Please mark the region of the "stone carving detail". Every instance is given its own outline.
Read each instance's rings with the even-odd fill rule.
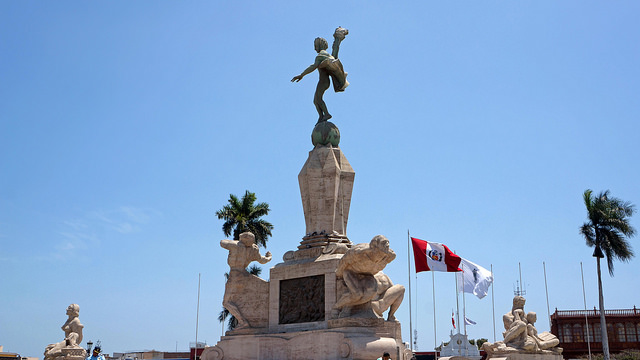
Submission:
[[[336,272],[337,277],[342,279],[345,289],[339,297],[334,307],[332,317],[337,318],[352,317],[375,318],[380,318],[387,309],[389,309],[387,321],[395,321],[394,314],[402,302],[405,290],[402,285],[394,285],[389,277],[381,271],[389,263],[395,259],[396,255],[390,248],[388,239],[380,234],[373,238],[369,244],[364,243],[355,245],[344,254],[339,263]]]
[[[79,319],[79,304],[72,304],[67,307],[66,313],[68,318],[62,327],[66,337],[60,342],[48,345],[44,352],[44,360],[69,360],[84,359],[87,355],[85,350],[79,346],[83,338],[83,326]]]
[[[318,321],[325,321],[325,293],[324,289],[325,283],[323,275],[316,275],[307,277],[284,280],[280,281],[279,324],[287,324]]]
[[[526,301],[524,297],[520,296],[515,296],[513,300],[513,306],[511,311],[503,315],[503,320],[505,331],[503,332],[504,340],[496,343],[484,343],[482,347],[489,355],[497,354],[520,353],[537,353],[558,355],[562,353],[562,348],[557,347],[559,341],[556,336],[548,332],[538,333],[534,325],[537,319],[536,312],[530,312],[525,315],[524,306]]]
[[[220,246],[229,251],[227,262],[230,267],[229,277],[226,283],[223,305],[238,321],[237,330],[247,328],[266,327],[268,315],[267,309],[269,290],[268,282],[249,273],[246,269],[252,261],[256,261],[263,265],[271,260],[271,253],[267,252],[265,256],[261,256],[258,247],[255,243],[255,236],[249,232],[245,232],[239,235],[240,240],[221,240]]]

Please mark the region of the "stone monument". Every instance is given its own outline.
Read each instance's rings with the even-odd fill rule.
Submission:
[[[83,336],[83,324],[80,323],[79,316],[79,304],[72,304],[67,307],[66,313],[68,318],[62,327],[66,337],[60,342],[48,345],[44,352],[44,360],[84,360],[87,355],[86,351],[78,345],[82,342]]]
[[[504,358],[508,360],[562,360],[562,348],[558,347],[559,341],[556,336],[548,332],[538,333],[535,327],[535,323],[537,319],[536,312],[530,312],[525,315],[524,306],[526,301],[524,297],[520,296],[515,296],[513,300],[513,306],[511,311],[503,315],[503,320],[505,331],[503,332],[504,340],[494,343],[484,343],[482,347],[487,353],[487,358]]]
[[[291,81],[298,81],[316,69],[320,79],[313,99],[319,117],[311,136],[313,147],[298,177],[306,227],[305,233],[296,249],[285,252],[282,262],[271,268],[268,282],[247,273],[245,269],[253,260],[265,264],[271,257],[268,252],[263,258],[249,240],[250,234],[242,234],[239,240],[223,240],[220,245],[229,251],[230,277],[225,288],[224,305],[239,321],[239,328],[227,332],[215,346],[206,347],[201,356],[201,360],[294,359],[374,359],[388,351],[394,359],[407,360],[412,356],[402,341],[400,324],[393,316],[401,304],[405,290],[402,285],[395,285],[382,271],[396,256],[385,237],[377,234],[370,242],[354,245],[347,236],[347,225],[355,172],[339,147],[340,135],[337,126],[327,120],[331,117],[322,98],[332,81],[335,92],[342,92],[347,86],[346,75],[338,56],[339,45],[349,32],[340,26],[335,30],[332,55],[327,54],[328,42],[318,37],[314,42],[317,54],[315,62]],[[388,311],[387,320],[382,316]]]

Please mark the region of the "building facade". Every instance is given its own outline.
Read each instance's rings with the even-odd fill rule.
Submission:
[[[590,347],[592,353],[602,352],[602,338],[600,322],[600,311],[594,308],[593,310],[556,310],[551,316],[551,331],[560,341],[559,346],[564,349],[563,354],[564,358],[574,358],[588,353]],[[640,349],[640,311],[634,305],[633,309],[625,309],[605,310],[605,315],[610,352],[616,353],[626,349]]]

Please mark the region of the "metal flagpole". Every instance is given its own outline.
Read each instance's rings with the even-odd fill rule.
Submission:
[[[463,289],[462,293],[463,295],[463,308],[464,326],[464,333],[465,337],[467,334],[466,325],[466,300],[464,288],[464,274],[463,277],[463,285],[462,283]],[[464,264],[462,267],[464,273]]]
[[[583,298],[585,313],[586,334],[587,339],[588,349],[589,360],[591,360],[590,338],[589,326],[588,321],[586,303],[586,296],[584,282],[583,267],[582,262],[580,262],[582,281],[583,294]],[[560,331],[560,329],[557,330]]]
[[[492,278],[494,279],[493,283],[491,287],[492,293],[492,304],[493,332],[493,341],[496,342],[496,338],[495,319],[495,311],[494,294],[495,280],[493,272],[492,263],[491,265],[491,270]]]
[[[194,360],[197,360],[198,344],[198,331],[199,311],[199,305],[200,291],[201,273],[199,273],[198,287],[197,306],[196,330],[195,339]]]
[[[415,285],[416,289],[414,293],[416,306],[416,311],[415,309],[416,315],[416,321],[419,317],[419,311],[418,313],[419,308],[418,304],[419,304],[418,300],[419,290],[418,280],[417,273],[415,273]],[[417,336],[418,332],[417,327],[418,329],[418,324],[417,322],[413,335],[412,333],[413,339],[414,348],[417,352],[418,349],[417,342]]]
[[[458,286],[458,279],[457,272],[454,272],[455,276],[455,280],[456,302],[456,320],[458,324],[457,331],[459,335],[460,333],[460,326],[459,309],[459,305]]]
[[[545,262],[543,261],[544,276],[545,282],[545,289],[546,295],[547,307],[549,323],[549,328],[551,332],[551,322],[549,306],[548,291],[547,285],[546,266]]]
[[[466,318],[466,304],[464,286],[464,264],[462,264],[461,263],[463,272],[462,273],[462,285],[463,291],[462,289],[463,301],[463,313],[464,333],[465,337],[467,336],[467,332],[466,327],[467,323]],[[468,348],[465,343],[465,356],[468,356]],[[458,274],[456,271],[456,279]]]
[[[436,322],[436,298],[435,293],[436,295],[435,286],[435,281],[434,272],[435,271],[431,270],[432,276],[432,288],[433,302],[433,306],[434,334],[434,350],[437,346],[437,336],[436,331],[437,333]],[[437,350],[435,350],[436,352],[436,358],[437,356]]]
[[[410,243],[411,241],[409,229],[408,230],[407,254],[408,260],[408,276],[409,298],[409,302],[410,324],[410,332],[409,336],[410,346],[411,351],[413,352],[413,344],[412,337],[413,333],[412,322],[412,315],[411,292],[411,280],[410,282],[411,275],[410,264],[411,266],[410,249],[411,245]]]

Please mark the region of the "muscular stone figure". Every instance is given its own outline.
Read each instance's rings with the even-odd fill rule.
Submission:
[[[261,256],[258,247],[255,243],[255,236],[249,232],[245,232],[239,235],[239,241],[233,240],[222,240],[220,244],[223,248],[229,250],[227,262],[230,267],[229,277],[225,286],[225,293],[223,301],[223,305],[238,321],[237,329],[251,326],[241,310],[242,306],[239,303],[247,296],[251,296],[249,292],[245,293],[244,290],[251,291],[251,283],[256,282],[260,283],[265,281],[255,276],[250,274],[246,269],[251,262],[256,261],[261,264],[265,264],[270,261],[272,257],[270,252],[266,252],[265,256]]]
[[[369,244],[358,244],[347,251],[340,261],[336,273],[337,277],[342,277],[348,290],[339,298],[334,307],[334,316],[345,317],[351,315],[351,307],[370,302],[374,312],[379,316],[387,309],[389,309],[388,320],[395,320],[394,314],[402,301],[404,293],[404,287],[400,285],[393,285],[388,276],[381,272],[387,264],[394,260],[396,255],[389,247],[389,241],[383,235],[376,235]]]

